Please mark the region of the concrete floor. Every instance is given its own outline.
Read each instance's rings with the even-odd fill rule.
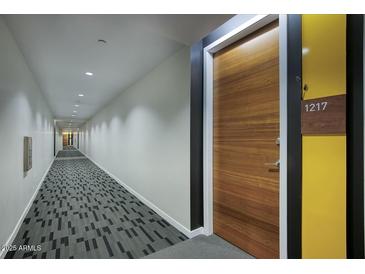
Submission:
[[[255,258],[240,249],[214,234],[209,236],[200,235],[191,239],[185,241],[159,251],[142,258],[143,259],[253,259]]]

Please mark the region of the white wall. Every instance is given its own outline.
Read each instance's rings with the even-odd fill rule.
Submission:
[[[0,147],[1,145],[0,161],[0,246],[3,246],[8,240],[21,216],[34,193],[43,175],[52,161],[53,157],[53,117],[23,57],[4,22],[0,16]],[[33,139],[33,167],[24,178],[23,171],[23,136],[31,136]]]
[[[81,130],[80,141],[80,150],[89,156],[111,173],[182,225],[190,231],[190,52],[188,48],[183,48],[158,66],[142,79],[126,90],[109,105],[96,114]]]

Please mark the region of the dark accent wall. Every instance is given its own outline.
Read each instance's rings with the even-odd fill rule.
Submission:
[[[347,18],[347,258],[364,258],[364,139],[363,88],[363,15],[348,15]]]
[[[200,41],[191,47],[191,74],[190,119],[190,183],[191,201],[190,199],[191,215],[191,230],[203,226],[203,62],[202,41]]]
[[[288,15],[287,26],[287,98],[287,102],[288,106],[287,111],[287,226],[288,258],[301,258],[301,251],[302,245],[301,241],[302,227],[302,148],[301,125],[301,96],[302,56],[302,46],[301,15]]]

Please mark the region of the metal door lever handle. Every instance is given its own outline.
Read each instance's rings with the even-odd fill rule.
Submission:
[[[275,145],[280,145],[280,137],[278,137],[275,142],[277,144]]]
[[[266,163],[263,165],[267,166],[271,166],[280,167],[280,160],[275,161],[277,162],[271,163]]]

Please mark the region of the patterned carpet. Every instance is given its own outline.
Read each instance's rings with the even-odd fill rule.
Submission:
[[[77,150],[62,150],[64,151],[59,151],[56,157],[58,158],[67,157],[80,157],[85,156],[82,153]]]
[[[186,237],[139,200],[77,150],[68,149],[59,152],[36,197],[13,243],[16,249],[7,253],[6,258],[140,258],[185,240]]]
[[[76,148],[74,146],[70,145],[69,146],[65,146],[64,145],[63,150],[76,150]]]

